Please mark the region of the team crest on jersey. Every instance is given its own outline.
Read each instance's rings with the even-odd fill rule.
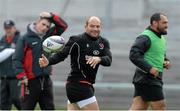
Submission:
[[[103,43],[99,43],[99,47],[100,49],[104,49],[104,44]]]
[[[95,55],[99,55],[100,52],[98,50],[94,50],[93,53]]]
[[[32,45],[34,45],[38,44],[38,42],[32,42]]]

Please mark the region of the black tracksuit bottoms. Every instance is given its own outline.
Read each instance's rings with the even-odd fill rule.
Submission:
[[[1,76],[0,83],[0,110],[11,110],[12,106],[13,103],[15,107],[19,110],[21,110],[20,94],[20,86],[18,84],[19,81],[14,77],[12,78],[2,78]]]
[[[36,105],[38,102],[41,109],[42,110],[54,110],[55,108],[54,104],[53,91],[53,87],[51,78],[48,76],[43,76],[41,77],[37,77],[34,79],[29,80],[28,82],[28,86],[24,88],[25,90],[24,89],[25,94],[23,98],[23,95],[21,101],[22,105],[22,109],[25,110],[34,110],[36,106]],[[21,94],[22,96],[22,92],[21,90]]]

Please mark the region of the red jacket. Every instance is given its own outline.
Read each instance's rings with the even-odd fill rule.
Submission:
[[[48,37],[54,35],[61,35],[67,28],[67,23],[64,21],[58,16],[54,14],[52,14],[52,23],[56,24],[55,25],[47,31],[46,35],[41,39],[32,29],[33,28],[29,25],[28,24],[27,31],[24,36],[21,37],[18,41],[16,48],[15,54],[13,58],[14,65],[15,69],[16,76],[19,80],[20,79],[25,76],[29,79],[31,79],[39,76],[43,76],[51,74],[51,67],[49,67],[41,68],[39,65],[39,59],[43,53],[44,54],[47,56],[49,56],[50,55],[45,52],[44,53],[42,46],[42,42]]]

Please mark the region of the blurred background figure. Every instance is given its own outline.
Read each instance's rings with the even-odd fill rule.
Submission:
[[[12,65],[12,56],[15,51],[15,49],[16,43],[20,35],[20,32],[16,29],[14,21],[10,20],[6,20],[4,23],[4,29],[5,33],[2,37],[0,41],[0,80],[1,78],[0,87],[0,109],[3,110],[11,110],[12,104],[19,110],[21,109],[20,98],[20,87],[18,84],[18,80],[17,80],[14,72],[15,72]]]

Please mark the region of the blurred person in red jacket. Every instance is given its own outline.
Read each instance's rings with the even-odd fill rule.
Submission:
[[[39,104],[41,109],[44,110],[53,110],[55,109],[54,104],[53,93],[53,89],[52,82],[50,78],[51,72],[51,67],[40,68],[39,63],[39,57],[43,54],[47,56],[50,56],[50,54],[43,51],[42,44],[45,39],[50,36],[55,35],[61,35],[67,28],[67,23],[61,18],[57,15],[53,13],[46,12],[42,12],[37,20],[33,23],[28,25],[27,30],[27,31],[18,41],[14,57],[13,58],[16,76],[17,78],[21,80],[22,88],[21,94],[22,96],[22,109],[25,110],[33,110],[38,102]],[[53,24],[55,25],[51,27],[52,23]]]

